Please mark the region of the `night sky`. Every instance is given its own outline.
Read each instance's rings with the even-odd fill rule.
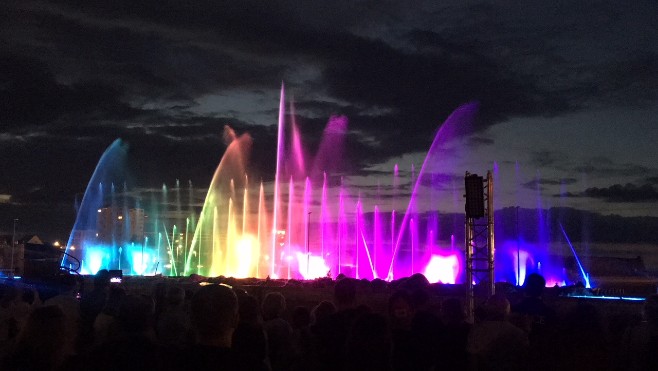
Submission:
[[[478,1],[150,1],[5,1],[0,6],[0,232],[11,233],[13,218],[19,218],[19,230],[64,240],[73,225],[75,199],[81,197],[102,153],[118,137],[129,144],[134,187],[153,188],[189,181],[200,189],[207,187],[226,147],[221,137],[226,124],[253,137],[250,171],[268,183],[273,177],[280,86],[284,83],[309,154],[317,150],[324,127],[331,116],[342,115],[349,120],[342,174],[346,182],[364,187],[390,183],[393,166],[398,163],[402,179],[408,179],[412,165],[419,167],[441,124],[458,106],[476,101],[479,109],[475,120],[453,140],[441,174],[462,183],[465,170],[482,174],[496,166],[499,170],[497,206],[547,207],[562,206],[621,216],[658,216],[658,4],[655,0],[626,2],[562,1],[494,2]]]

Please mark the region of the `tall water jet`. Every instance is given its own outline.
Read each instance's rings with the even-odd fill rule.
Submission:
[[[291,272],[292,256],[291,252],[292,244],[292,227],[293,223],[292,216],[293,218],[294,198],[294,190],[293,179],[291,175],[289,182],[288,199],[288,220],[287,227],[288,225],[287,242],[287,247],[285,259],[286,264],[287,268],[287,278],[290,279],[291,277]]]
[[[359,255],[359,247],[361,239],[361,233],[362,229],[361,224],[361,200],[357,201],[355,217],[355,243],[354,247],[355,253],[355,269],[356,279],[360,279],[359,264],[360,266]]]
[[[246,235],[246,230],[248,222],[248,211],[249,207],[248,198],[248,177],[245,173],[245,182],[243,190],[243,207],[242,224],[242,228],[241,235],[244,236]]]
[[[559,226],[564,237],[569,246],[574,257],[581,275],[585,284],[585,288],[591,288],[591,284],[590,281],[589,276],[586,272],[582,263],[575,249],[561,223],[560,222]]]
[[[327,179],[326,172],[324,172],[323,175],[322,189],[321,200],[321,211],[320,222],[321,234],[320,238],[321,248],[321,252],[320,256],[325,260],[325,242],[328,236],[327,230],[329,221],[328,209],[327,190]]]
[[[334,173],[341,171],[342,162],[335,160],[342,158],[343,154],[345,137],[347,133],[348,121],[347,117],[343,116],[331,116],[323,132],[322,139],[320,145],[313,163],[313,167],[310,175],[312,179],[318,179],[320,175],[327,172]]]
[[[267,238],[265,231],[267,230],[267,225],[268,225],[266,216],[267,212],[265,204],[265,199],[264,186],[261,180],[259,191],[259,197],[257,217],[257,239],[256,243],[258,248],[258,253],[255,258],[256,272],[256,277],[261,277],[261,264],[262,262],[261,255],[265,255],[262,252],[264,246],[268,246],[266,242]]]
[[[282,162],[282,155],[284,152],[284,128],[285,108],[284,104],[285,92],[283,83],[281,87],[278,123],[277,147],[274,186],[273,216],[272,233],[272,242],[270,256],[270,277],[276,277],[277,275],[275,270],[276,264],[276,252],[277,238],[279,234],[279,223],[280,203],[279,184]]]
[[[295,110],[293,101],[291,101],[290,106],[291,128],[291,152],[289,156],[293,164],[291,167],[292,169],[292,174],[297,179],[301,176],[305,174],[306,169],[304,153],[302,147],[301,140],[301,136],[298,125],[296,119]]]
[[[347,234],[346,220],[344,200],[344,196],[343,181],[341,177],[339,193],[339,200],[338,233],[337,256],[337,270],[338,274],[342,274],[342,268],[344,255],[343,252],[345,246],[344,239]]]
[[[126,179],[125,165],[127,146],[118,138],[103,153],[93,173],[85,191],[82,201],[77,211],[76,218],[66,246],[66,253],[61,262],[62,266],[73,269],[81,268],[82,272],[95,274],[100,268],[114,267],[120,263],[111,257],[118,247],[115,242],[118,236],[111,232],[116,224],[116,219],[109,220],[104,230],[99,232],[99,224],[105,221],[106,216],[111,215],[111,205],[107,204],[105,190],[114,182]],[[78,267],[78,261],[83,266]],[[109,227],[109,232],[104,232]],[[104,218],[99,220],[99,216]]]
[[[378,277],[378,273],[381,268],[378,263],[379,263],[378,257],[381,257],[383,252],[381,251],[382,249],[383,230],[381,224],[381,218],[379,209],[379,205],[375,205],[373,215],[373,229],[374,241],[372,259],[374,263],[373,270],[373,276]]]
[[[234,254],[237,247],[226,245],[229,234],[229,216],[225,213],[220,214],[217,210],[227,210],[229,205],[233,201],[231,194],[235,195],[235,179],[244,179],[245,167],[252,142],[251,137],[245,133],[238,137],[230,127],[224,126],[224,138],[227,148],[212,178],[189,249],[187,260],[188,264],[186,271],[190,270],[189,263],[194,255],[199,255],[200,274],[223,274],[228,262],[227,256]]]
[[[303,218],[303,223],[305,227],[304,237],[304,247],[306,255],[310,255],[310,221],[311,207],[312,189],[311,180],[307,177],[305,181],[304,193],[303,204],[303,212],[302,216]]]
[[[454,138],[457,133],[462,133],[468,130],[467,125],[471,123],[477,110],[477,105],[473,103],[461,106],[453,112],[439,129],[436,135],[420,170],[418,178],[412,186],[412,190],[408,210],[415,204],[422,178],[428,165],[431,161],[432,156],[437,155],[442,146],[449,140]],[[394,269],[401,242],[410,217],[410,213],[406,212],[403,218],[395,241],[387,278],[390,280],[394,278]]]

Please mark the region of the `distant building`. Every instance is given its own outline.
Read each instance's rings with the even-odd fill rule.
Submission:
[[[143,241],[144,237],[145,214],[144,209],[139,208],[125,209],[117,207],[105,207],[98,210],[95,240],[100,243],[112,244],[113,243],[127,241],[139,242]]]
[[[0,276],[5,276],[9,274],[10,270],[9,263],[11,251],[12,235],[0,235]]]
[[[43,245],[43,243],[39,237],[35,235],[29,235],[18,237],[14,240],[13,235],[2,235],[0,238],[0,275],[7,276],[23,276],[25,269],[25,248],[26,244],[39,245]],[[12,247],[12,241],[16,244]]]
[[[599,294],[619,296],[624,295],[630,296],[637,295],[642,296],[655,293],[658,288],[658,279],[650,275],[647,271],[642,257],[638,256],[634,258],[626,258],[603,256],[591,256],[586,258],[584,270],[585,269],[593,285]],[[574,257],[565,257],[565,269],[568,273],[572,282],[583,281],[578,263]]]
[[[21,276],[28,278],[41,278],[54,277],[60,270],[63,252],[62,248],[41,241],[37,236],[34,236],[23,243],[24,249],[23,269]]]

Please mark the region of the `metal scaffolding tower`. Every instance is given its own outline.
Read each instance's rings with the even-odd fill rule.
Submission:
[[[494,267],[494,220],[493,197],[493,179],[491,171],[488,170],[486,180],[480,176],[466,172],[465,179],[466,202],[465,243],[467,298],[467,312],[469,319],[473,320],[476,296],[486,299],[495,294]]]

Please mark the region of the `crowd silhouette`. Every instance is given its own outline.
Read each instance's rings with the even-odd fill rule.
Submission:
[[[545,279],[537,274],[530,274],[521,288],[510,287],[477,304],[474,321],[466,317],[463,295],[439,295],[421,274],[392,282],[359,280],[343,277],[312,282],[288,282],[299,292],[320,287],[333,290],[333,297],[313,301],[290,300],[268,280],[252,286],[239,286],[238,280],[222,279],[200,284],[191,281],[161,278],[155,282],[149,294],[111,283],[109,272],[102,270],[94,277],[93,288],[81,288],[75,276],[61,276],[56,293],[45,294],[34,288],[10,281],[0,284],[0,369],[5,370],[292,370],[377,370],[386,371],[409,370],[658,370],[658,295],[648,296],[641,312],[629,314],[604,313],[590,301],[576,302],[567,307],[556,308],[544,300]],[[375,296],[384,300],[384,304],[371,299]]]

